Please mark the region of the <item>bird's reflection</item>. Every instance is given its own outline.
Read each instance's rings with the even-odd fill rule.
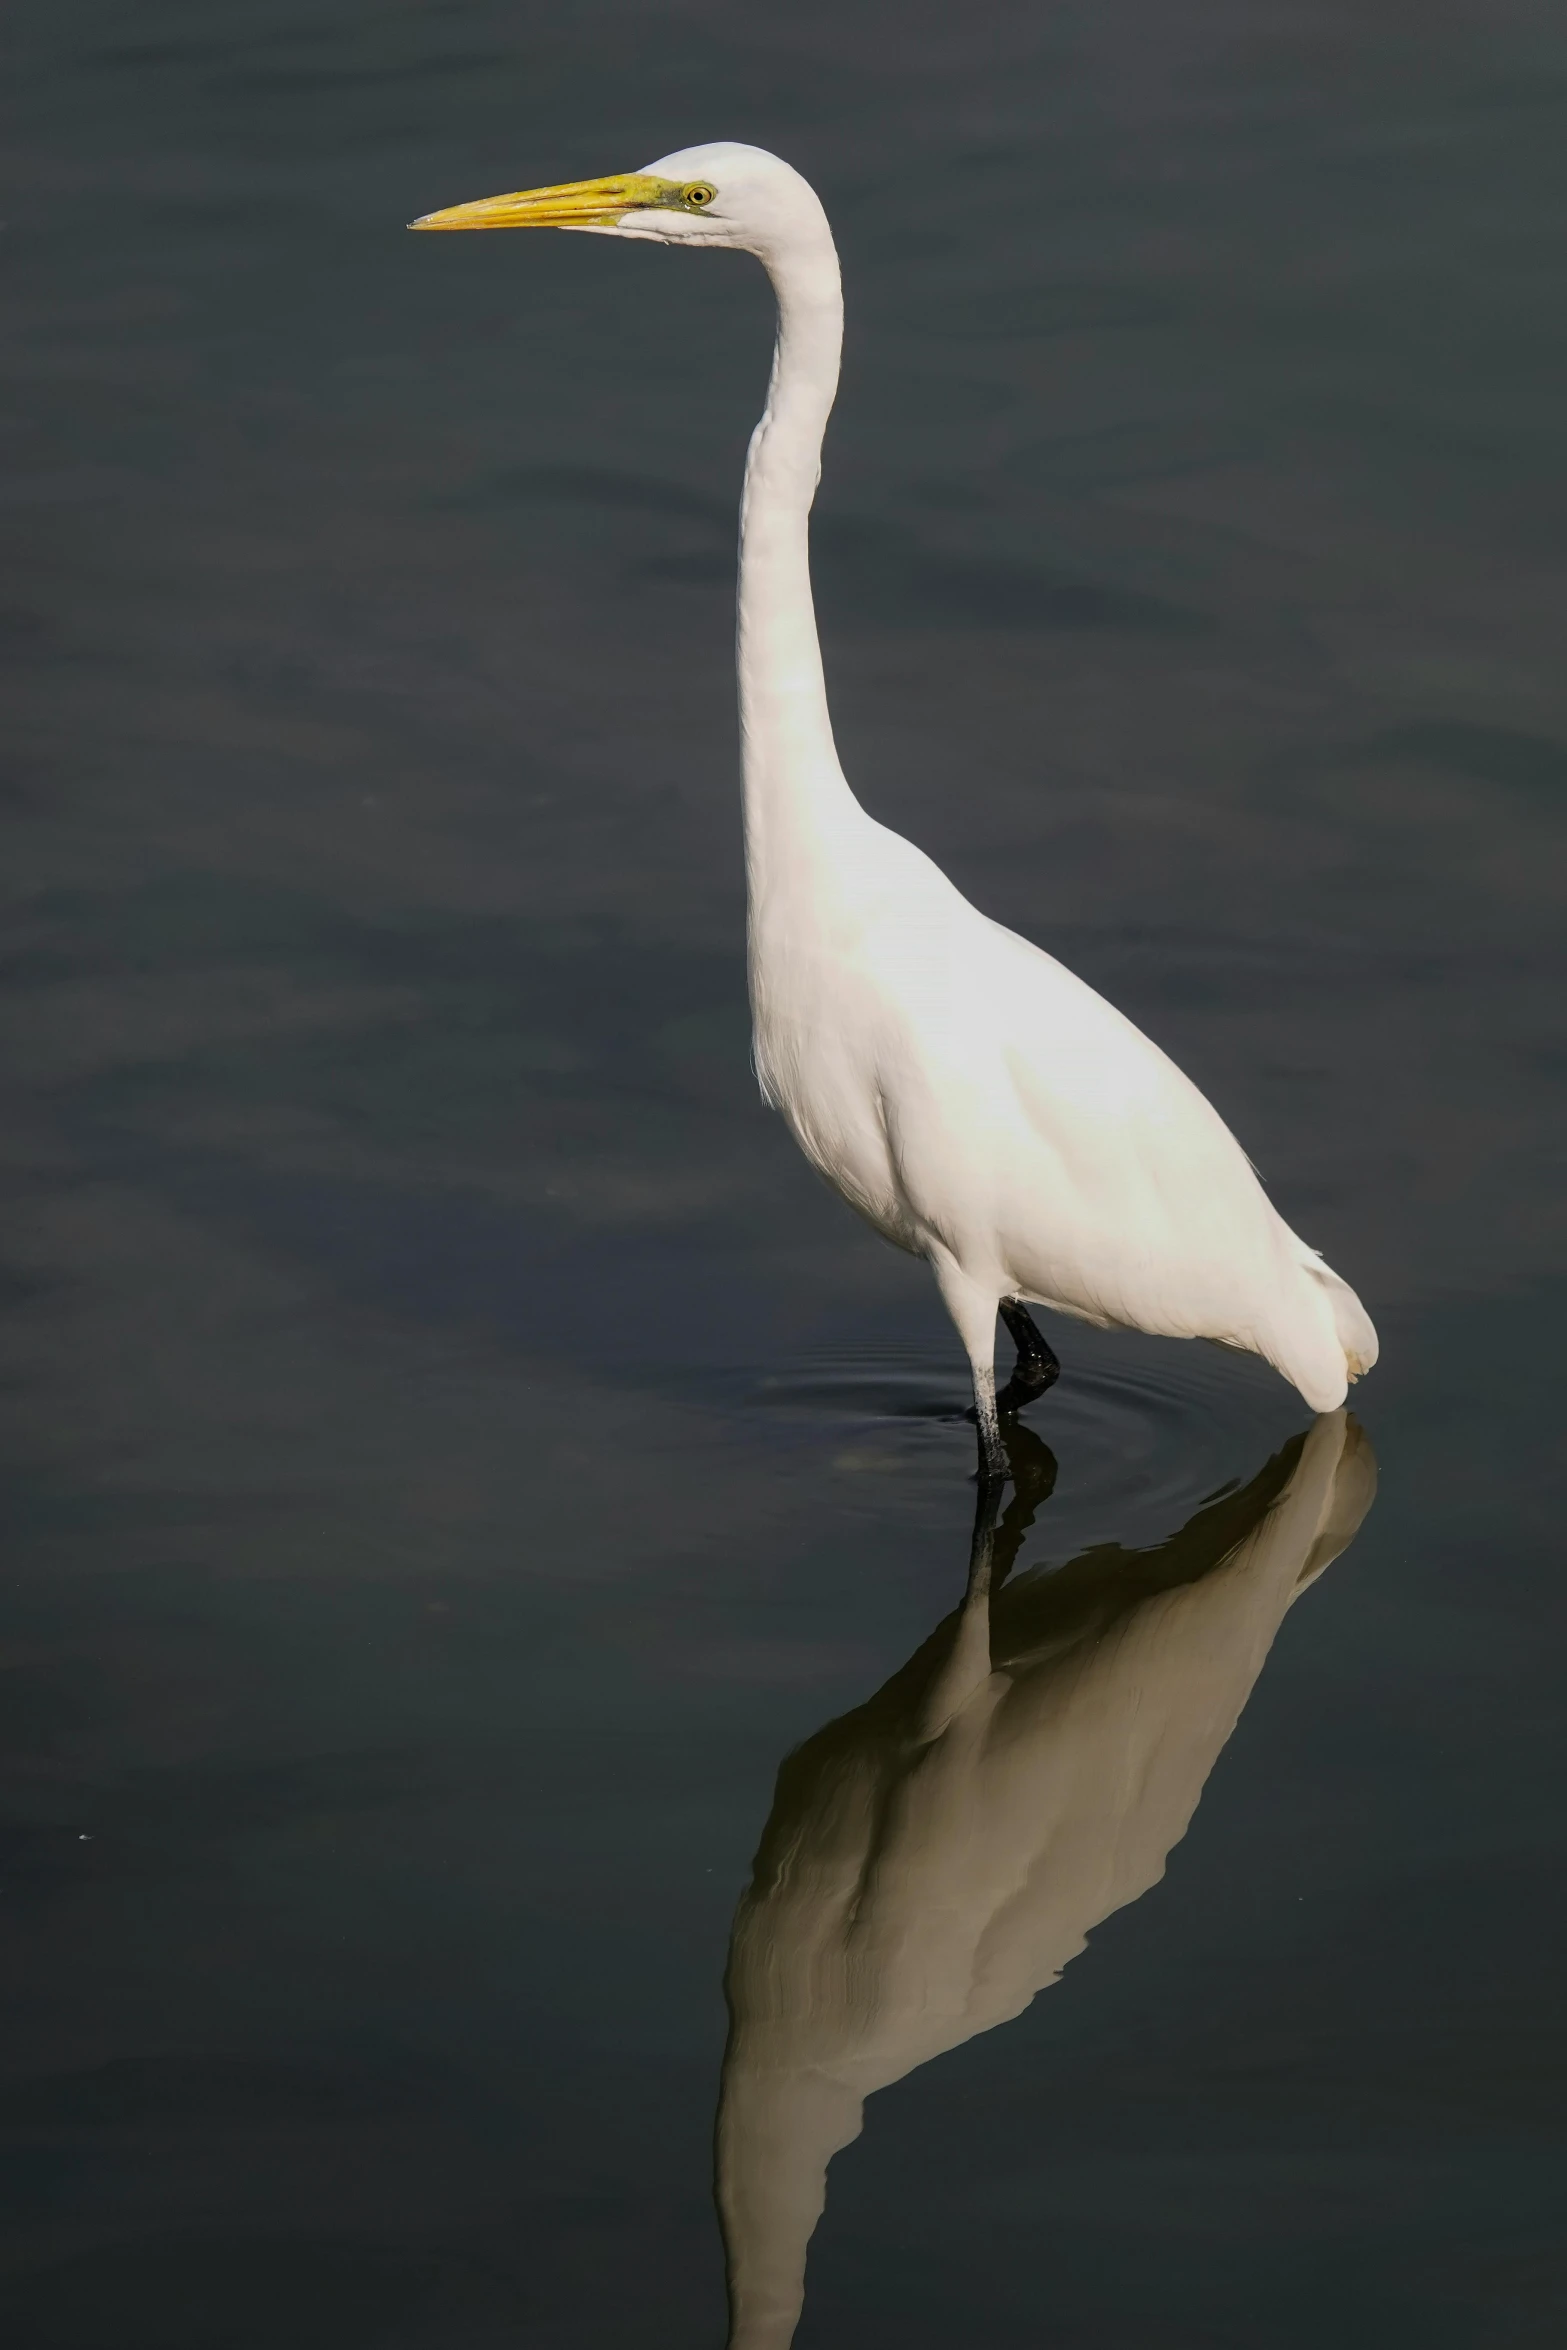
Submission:
[[[1019,2012],[1083,1949],[1089,1929],[1156,1883],[1247,1700],[1286,1609],[1354,1535],[1375,1494],[1375,1461],[1364,1433],[1343,1411],[1321,1417],[1239,1490],[1207,1504],[1163,1544],[1138,1552],[1102,1546],[1055,1572],[1005,1581],[1037,1507],[1054,1486],[1055,1460],[1027,1428],[1009,1431],[1015,1491],[998,1527],[981,1506],[964,1603],[869,1702],[822,1730],[786,1760],[731,1939],[727,1983],[731,2020],[717,2123],[717,2191],[731,2296],[730,2350],[788,2350],[802,2307],[807,2244],[823,2208],[828,2161],[860,2132],[865,2096]]]

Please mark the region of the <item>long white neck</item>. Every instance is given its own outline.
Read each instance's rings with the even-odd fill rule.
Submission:
[[[810,580],[808,520],[819,478],[822,441],[839,377],[843,316],[837,254],[824,219],[818,235],[767,261],[778,304],[778,332],[767,406],[750,444],[741,509],[737,645],[747,870],[753,929],[772,898],[831,869],[846,826],[865,821],[839,766],[829,717]]]

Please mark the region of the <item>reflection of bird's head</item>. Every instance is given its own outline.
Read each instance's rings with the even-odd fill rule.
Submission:
[[[636,172],[495,196],[433,212],[408,224],[421,232],[544,227],[593,231],[660,242],[746,250],[767,259],[782,247],[827,234],[825,214],[809,183],[780,159],[754,147],[728,142],[695,147],[670,154]]]

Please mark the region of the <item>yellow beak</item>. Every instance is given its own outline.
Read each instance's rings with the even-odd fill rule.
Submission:
[[[490,197],[449,207],[415,219],[407,225],[415,231],[449,231],[518,228],[585,228],[617,225],[627,214],[666,203],[669,196],[679,192],[677,184],[646,173],[615,176]]]

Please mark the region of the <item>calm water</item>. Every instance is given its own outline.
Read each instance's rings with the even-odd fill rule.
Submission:
[[[980,6],[333,0],[12,0],[3,189],[4,1457],[0,2333],[19,2350],[686,2350],[725,2339],[713,2124],[736,2263],[787,2311],[827,2152],[840,2143],[811,2257],[799,2350],[1293,2350],[1335,2342],[1533,2350],[1567,2319],[1563,1808],[1561,1068],[1567,30],[1540,0]],[[729,643],[733,505],[771,331],[764,283],[744,261],[551,238],[408,239],[411,214],[492,190],[615,169],[714,135],[775,145],[817,178],[842,235],[851,337],[817,533],[822,612],[844,759],[870,808],[929,847],[983,906],[1057,949],[1183,1059],[1383,1330],[1356,1428],[1317,1428],[1270,1373],[1211,1351],[1056,1329],[1066,1374],[1024,1431],[988,1625],[962,1602],[973,1506],[962,1363],[929,1283],[814,1184],[748,1079]],[[816,1960],[863,1877],[852,1965]]]

